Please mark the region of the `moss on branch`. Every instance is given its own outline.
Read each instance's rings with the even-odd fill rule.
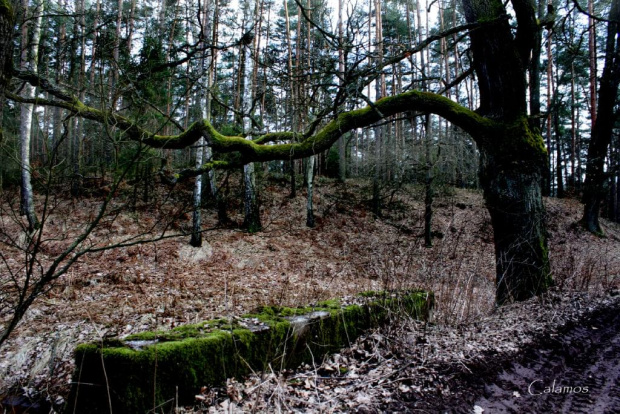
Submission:
[[[86,105],[75,97],[32,72],[18,72],[17,77],[39,87],[56,98],[55,100],[37,99],[28,101],[11,93],[7,96],[14,101],[41,105],[61,107],[81,117],[114,127],[121,131],[129,138],[155,148],[179,149],[191,146],[203,137],[215,153],[240,153],[242,163],[303,158],[325,151],[342,135],[354,129],[367,127],[387,117],[408,111],[431,113],[437,114],[466,131],[477,141],[482,141],[481,137],[492,135],[492,132],[500,130],[501,125],[470,110],[441,95],[427,92],[412,91],[381,99],[371,106],[342,113],[315,133],[310,135],[302,135],[291,132],[279,132],[262,135],[253,140],[247,140],[239,136],[226,136],[217,131],[208,120],[199,120],[190,125],[186,130],[176,135],[158,135],[147,130],[128,118],[114,112],[99,109]]]
[[[12,21],[14,17],[14,12],[13,7],[10,1],[11,0],[0,0],[0,15],[8,17],[10,21]]]

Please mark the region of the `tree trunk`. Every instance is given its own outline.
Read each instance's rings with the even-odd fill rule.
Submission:
[[[289,109],[289,116],[291,123],[291,130],[295,133],[297,130],[297,119],[296,112],[297,108],[296,87],[295,85],[292,59],[293,55],[292,46],[292,42],[290,34],[290,20],[287,0],[283,0],[285,20],[285,24],[287,48],[287,72],[289,79],[289,97],[288,101]],[[296,198],[296,186],[295,163],[295,159],[290,159],[289,164],[289,169],[290,191],[289,198]]]
[[[251,49],[253,37],[249,34],[253,27],[254,18],[250,4],[250,0],[246,0],[244,9],[245,19],[244,41],[242,45],[244,65],[243,82],[243,111],[244,115],[243,122],[244,132],[246,135],[246,139],[251,140],[250,134],[252,126],[250,119],[251,115],[253,99],[252,92],[253,88],[251,84],[253,69],[252,70]],[[249,163],[243,166],[244,194],[244,212],[245,214],[243,226],[251,233],[259,232],[262,228],[260,218],[260,213],[256,191],[256,185],[255,168],[254,163]]]
[[[81,184],[79,179],[80,173],[81,153],[81,149],[83,138],[83,128],[84,120],[75,117],[73,123],[73,132],[71,146],[71,155],[70,159],[72,171],[71,188],[70,192],[72,196],[78,196],[81,191]],[[75,0],[75,8],[78,14],[81,15],[79,25],[76,18],[74,29],[74,41],[77,42],[78,32],[80,36],[80,57],[78,70],[74,80],[75,84],[75,88],[78,92],[80,101],[84,101],[85,93],[83,87],[85,80],[85,29],[84,0]],[[74,55],[78,52],[74,49],[73,53]]]
[[[594,0],[588,0],[588,12],[590,15],[588,18],[588,44],[589,66],[589,81],[590,103],[590,112],[592,129],[596,123],[597,113],[597,95],[596,91],[597,87],[597,61],[596,38],[596,20],[592,17],[594,14]]]
[[[508,302],[524,300],[544,292],[552,283],[550,273],[547,244],[547,236],[544,224],[545,212],[542,200],[541,184],[543,171],[541,167],[544,163],[534,158],[529,162],[514,163],[505,158],[503,154],[493,154],[484,148],[481,152],[481,183],[483,187],[486,204],[490,213],[493,227],[496,258],[496,300],[499,305]],[[530,157],[524,150],[519,158],[526,159]]]
[[[432,148],[432,122],[431,115],[427,114],[425,118],[424,144],[425,148],[425,180],[424,184],[425,188],[425,203],[424,226],[424,233],[425,247],[432,247],[432,219],[433,211],[432,207],[433,201],[433,171]]]
[[[199,174],[195,179],[193,198],[192,230],[190,245],[194,247],[198,247],[202,246],[201,217],[202,186],[203,174]],[[201,138],[198,142],[198,147],[196,151],[196,157],[195,162],[196,168],[200,168],[202,165],[204,150],[204,138]]]
[[[21,214],[26,215],[28,222],[28,230],[31,232],[39,227],[39,222],[35,212],[31,176],[30,153],[30,147],[34,106],[31,104],[22,104],[21,110],[20,147],[21,177]],[[38,16],[34,20],[31,43],[28,40],[28,24],[23,24],[22,37],[22,42],[21,65],[22,70],[30,70],[36,74],[38,71],[38,50],[41,31],[42,18],[44,3],[42,3],[33,11]],[[24,87],[23,96],[28,99],[33,99],[35,96],[36,88],[28,83]],[[28,1],[24,0],[23,9],[27,11],[28,5]],[[28,50],[30,50],[30,56],[28,56]]]
[[[590,142],[588,149],[586,172],[586,177],[584,185],[584,212],[582,221],[587,230],[595,234],[603,235],[599,221],[600,207],[605,195],[605,183],[608,177],[607,173],[604,171],[605,159],[611,140],[615,119],[614,110],[617,100],[618,89],[620,82],[620,0],[613,0],[610,11],[607,37],[605,63],[598,96],[598,108]]]
[[[563,157],[562,152],[562,137],[560,127],[560,122],[559,109],[561,108],[556,108],[553,115],[555,135],[556,139],[556,183],[557,187],[556,192],[556,198],[563,198],[565,194],[564,193],[564,178],[562,162]]]
[[[203,174],[196,176],[194,185],[193,200],[192,231],[190,242],[191,246],[198,247],[202,246],[201,217],[203,182]],[[210,86],[210,77],[211,65],[206,51],[203,52],[201,70],[200,76],[206,76],[202,72],[206,64],[207,69],[206,82],[201,99],[201,105],[204,105],[203,116],[204,119],[210,120],[210,94],[209,90]],[[197,11],[202,14],[202,28],[201,39],[205,42],[210,32],[210,1],[207,0],[204,5],[204,10]],[[205,141],[202,137],[198,142],[196,152],[195,165],[197,169],[201,167],[203,162],[203,156],[205,152]],[[170,94],[170,81],[167,88]],[[168,114],[169,116],[170,101],[168,103]],[[171,44],[172,42],[172,34],[171,36]],[[204,42],[201,46],[204,46]]]
[[[551,154],[551,140],[553,133],[553,116],[552,112],[555,111],[557,112],[558,108],[554,108],[553,102],[558,100],[555,94],[554,86],[553,67],[552,39],[553,35],[552,31],[550,30],[547,37],[547,68],[546,72],[547,76],[547,114],[546,127],[547,125],[546,138],[548,155],[547,162],[549,167],[543,176],[543,196],[551,196],[553,193],[552,189],[553,185],[553,172]]]
[[[498,304],[519,300],[524,300],[545,291],[551,284],[544,210],[542,199],[542,179],[547,166],[547,154],[542,137],[537,129],[531,127],[527,118],[526,90],[527,86],[525,76],[532,50],[536,42],[536,32],[534,28],[538,25],[534,10],[527,2],[513,1],[518,27],[514,36],[509,22],[501,17],[505,11],[501,0],[463,0],[466,19],[470,23],[498,19],[483,30],[470,32],[474,69],[477,75],[480,92],[480,106],[477,112],[486,117],[501,123],[503,127],[491,136],[475,136],[481,155],[480,179],[487,207],[490,213],[493,225],[496,260],[496,300]]]
[[[0,144],[3,140],[2,125],[4,103],[5,99],[5,89],[9,82],[11,76],[13,43],[14,17],[14,8],[11,0],[0,0]]]
[[[306,223],[307,227],[313,228],[315,225],[315,220],[313,210],[313,186],[314,176],[315,160],[316,156],[310,156],[307,161],[306,171],[307,191],[307,218]]]
[[[380,216],[382,207],[381,202],[382,161],[382,149],[384,137],[384,125],[376,125],[374,129],[375,149],[373,183],[373,196],[372,201],[373,211],[375,215]],[[381,67],[383,60],[383,45],[382,32],[381,9],[381,1],[374,0],[375,14],[376,21],[375,30],[375,42],[376,66]],[[385,96],[384,78],[381,73],[375,81],[375,95],[377,100]]]
[[[117,11],[115,33],[113,44],[113,50],[112,75],[110,79],[110,97],[111,107],[114,111],[117,109],[118,101],[120,97],[117,90],[119,81],[120,49],[120,43],[123,8],[123,0],[118,0],[117,7]]]
[[[339,60],[338,66],[339,80],[339,86],[343,88],[344,80],[344,69],[345,71],[344,52],[343,48],[344,46],[343,21],[342,15],[343,9],[343,0],[339,0],[338,5],[338,20],[337,24],[339,44],[338,52]],[[346,177],[346,135],[342,135],[338,141],[338,157],[339,161],[338,166],[338,181],[345,183]]]
[[[575,70],[574,63],[571,63],[571,139],[571,153],[570,157],[571,165],[571,170],[569,183],[569,190],[572,195],[575,195],[577,190],[579,180],[576,173],[577,143],[577,129],[576,110],[577,102],[576,104],[575,83]]]

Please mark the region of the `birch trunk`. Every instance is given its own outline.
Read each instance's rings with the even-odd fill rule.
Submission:
[[[30,147],[32,128],[32,121],[34,109],[34,105],[30,104],[22,104],[20,119],[21,126],[20,131],[20,152],[21,174],[21,214],[26,216],[28,221],[28,231],[31,232],[35,230],[39,227],[39,223],[34,206],[30,159]],[[22,30],[21,66],[22,70],[30,70],[36,73],[38,72],[38,50],[41,33],[42,17],[44,9],[44,3],[42,2],[34,11],[36,18],[32,20],[33,24],[32,31],[32,41],[28,42],[29,23],[24,23]],[[27,82],[24,87],[23,96],[27,99],[35,99],[36,89]],[[28,1],[24,0],[22,6],[25,13],[28,9]]]
[[[202,194],[203,174],[199,174],[195,179],[193,198],[192,233],[190,241],[190,245],[197,247],[202,246],[201,217]],[[209,93],[210,83],[210,70],[212,57],[207,56],[207,51],[204,50],[201,68],[201,72],[207,67],[206,84],[203,90],[201,104],[204,109],[202,114],[204,119],[210,121],[210,97]],[[210,33],[210,15],[211,1],[207,0],[204,5],[204,13],[201,9],[203,26],[201,36],[203,40],[203,47],[207,37]],[[198,170],[202,166],[203,162],[203,155],[205,155],[204,147],[205,143],[204,137],[201,137],[198,142],[196,151],[195,166]],[[168,85],[168,93],[170,93],[170,82]],[[168,103],[168,112],[169,110],[170,100]]]
[[[313,228],[315,225],[315,220],[313,210],[313,186],[314,176],[315,160],[316,156],[312,156],[307,159],[306,167],[307,193],[307,204],[306,208],[307,212],[307,218],[306,223],[307,227]]]

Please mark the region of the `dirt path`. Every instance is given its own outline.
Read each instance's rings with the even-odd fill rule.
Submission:
[[[441,403],[445,407],[440,411],[487,413],[620,413],[620,309],[614,307],[595,312],[578,325],[574,325],[561,334],[552,336],[543,342],[540,347],[526,351],[518,361],[494,361],[473,371],[462,383],[452,384],[460,390],[457,395],[449,401]],[[433,401],[425,401],[430,412],[440,408],[436,405],[432,410]]]

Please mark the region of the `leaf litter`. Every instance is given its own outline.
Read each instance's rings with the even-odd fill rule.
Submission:
[[[511,355],[594,308],[615,300],[620,266],[619,226],[605,222],[608,238],[602,239],[583,233],[576,224],[581,206],[572,200],[547,200],[551,253],[557,286],[548,296],[498,309],[494,308],[492,232],[481,194],[459,190],[438,198],[433,222],[439,236],[432,249],[424,248],[421,229],[424,207],[417,189],[402,192],[396,198],[400,204],[378,219],[369,214],[364,199],[351,193],[363,194],[363,182],[352,182],[355,192],[330,183],[316,187],[317,228],[305,228],[304,198],[288,199],[283,189],[271,189],[262,213],[266,231],[252,236],[234,228],[216,228],[212,212],[205,211],[205,228],[215,228],[203,235],[205,241],[200,249],[188,247],[185,237],[87,255],[32,308],[1,352],[0,364],[0,395],[18,392],[61,405],[68,392],[73,370],[72,350],[79,343],[155,329],[164,329],[208,319],[241,315],[261,305],[302,306],[337,297],[349,301],[362,291],[417,287],[435,291],[437,303],[433,324],[397,317],[389,326],[369,332],[341,352],[294,371],[275,368],[240,381],[230,379],[224,388],[204,388],[197,394],[195,407],[177,407],[177,412],[376,412],[394,410],[416,401],[458,393],[452,380],[493,355]],[[136,233],[160,218],[150,209],[137,213],[121,213],[96,235],[111,243]],[[96,201],[84,200],[70,212],[59,208],[57,214],[79,221],[95,207]],[[56,226],[66,228],[67,240],[78,226],[58,219]],[[49,259],[63,246],[60,240],[45,246]]]

